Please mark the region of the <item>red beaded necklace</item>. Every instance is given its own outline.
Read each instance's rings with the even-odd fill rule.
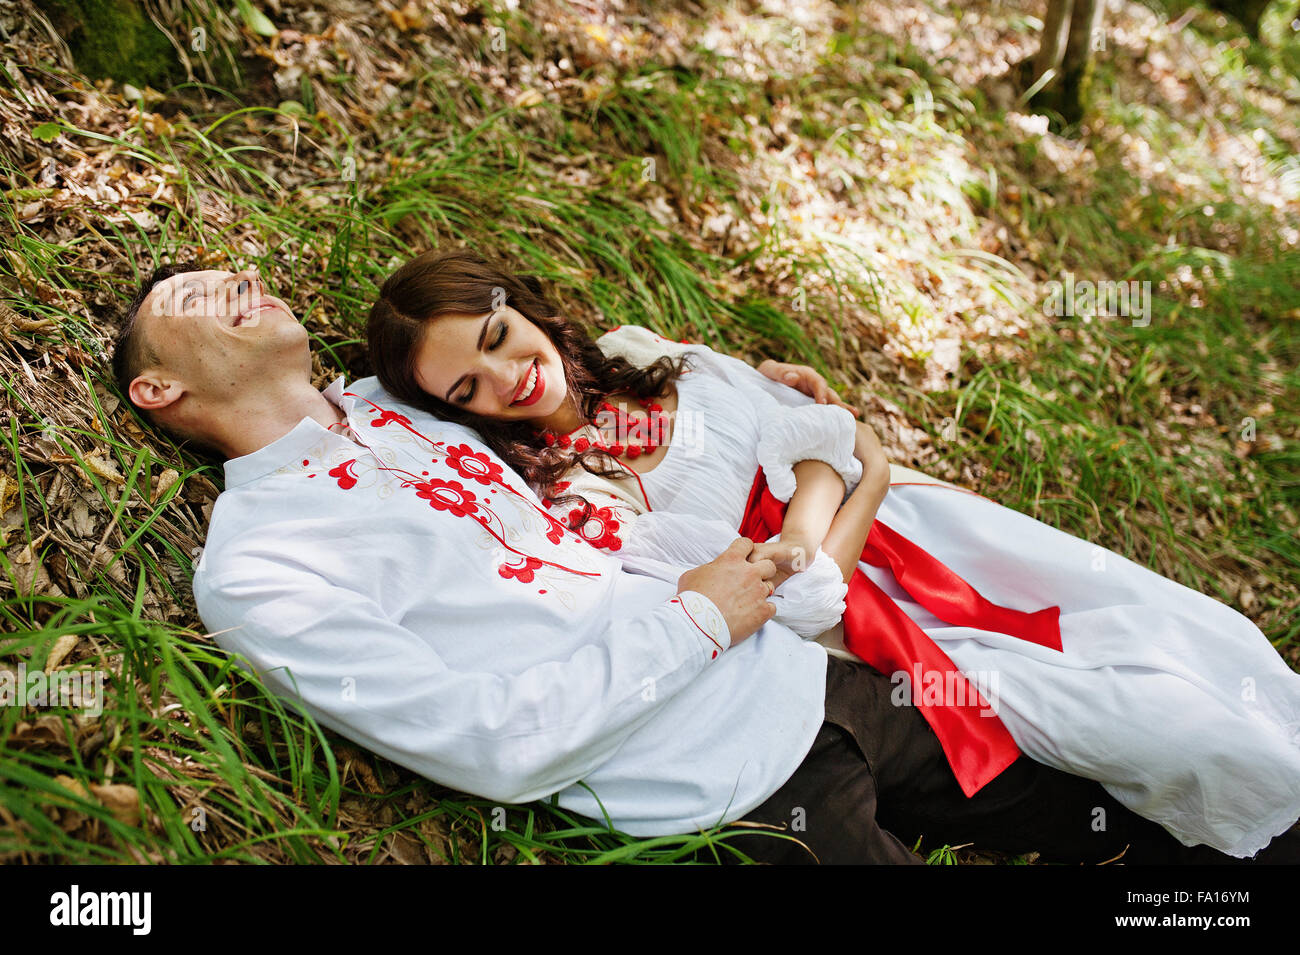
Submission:
[[[613,456],[635,459],[644,454],[651,454],[661,446],[660,438],[664,433],[663,410],[660,403],[637,399],[647,415],[643,422],[633,423],[629,415],[607,402],[601,404],[598,419],[607,415],[614,416],[615,443],[607,443],[600,439],[590,440],[585,437],[573,439],[572,435],[589,426],[601,431],[609,430],[610,425],[597,425],[594,420],[565,435],[557,435],[548,430],[541,432],[547,447],[573,448],[579,454],[593,448],[601,449]],[[634,436],[640,443],[633,443]]]

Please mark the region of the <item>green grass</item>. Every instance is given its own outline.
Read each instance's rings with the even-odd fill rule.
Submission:
[[[1244,609],[1295,666],[1300,652],[1300,444],[1300,253],[1281,244],[1276,217],[1243,193],[1231,170],[1211,161],[1201,120],[1137,103],[1098,101],[1097,171],[1082,179],[1045,172],[1043,144],[1018,134],[908,43],[855,22],[811,39],[804,67],[775,67],[764,85],[737,78],[730,58],[698,47],[695,68],[648,62],[584,73],[594,92],[521,108],[444,57],[425,57],[395,102],[360,120],[311,109],[350,85],[314,78],[287,107],[254,91],[210,88],[243,41],[221,13],[225,45],[194,61],[196,83],[167,92],[164,125],[98,100],[58,67],[25,62],[1,86],[7,107],[64,129],[55,142],[2,151],[0,301],[21,320],[0,343],[6,463],[0,499],[0,665],[39,667],[62,635],[80,638],[64,665],[108,670],[108,697],[98,720],[61,708],[0,707],[0,860],[71,861],[380,861],[409,852],[450,862],[714,862],[732,853],[733,829],[665,839],[634,839],[546,804],[503,806],[449,792],[353,747],[282,704],[203,634],[187,588],[221,468],[150,432],[117,402],[102,360],[111,314],[159,261],[196,257],[215,267],[255,265],[310,329],[320,377],[364,374],[363,321],[378,285],[397,263],[421,250],[459,241],[506,253],[548,282],[569,314],[597,325],[642,324],[752,358],[767,355],[814,364],[859,405],[871,387],[933,441],[910,461]],[[1121,318],[1047,318],[1029,272],[1152,283],[1152,317],[1145,328]],[[42,218],[24,210],[53,196],[32,155],[96,156],[92,179],[117,164],[141,177],[130,204],[153,219],[123,219],[116,203],[81,199]],[[1154,154],[1198,180],[1184,192],[1126,169],[1117,138],[1124,132],[1150,142]],[[750,239],[729,245],[656,217],[662,208],[700,218],[723,211],[752,226]],[[947,385],[921,384],[935,335],[962,336],[962,364]],[[517,14],[503,18],[516,54],[544,55],[553,41]],[[1297,168],[1287,138],[1271,131],[1258,139],[1269,176]],[[1252,79],[1252,53],[1203,66],[1232,90]],[[977,232],[992,223],[1023,241],[1017,259],[983,250]],[[132,788],[140,821],[91,792],[109,782]],[[1227,128],[1246,132],[1266,114],[1246,99]],[[991,316],[1026,327],[998,337],[970,330]],[[1248,417],[1260,438],[1246,455],[1236,453]],[[930,850],[932,865],[961,861],[960,849]],[[841,222],[817,203],[830,194],[846,213]],[[99,112],[59,107],[67,99],[100,103]],[[184,4],[185,25],[206,8]],[[78,506],[91,532],[74,532]]]

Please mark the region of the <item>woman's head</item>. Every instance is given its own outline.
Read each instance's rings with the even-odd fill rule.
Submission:
[[[561,409],[572,384],[591,386],[574,357],[588,336],[559,317],[535,278],[521,277],[467,250],[423,254],[399,268],[384,284],[368,319],[369,350],[381,383],[394,396],[446,418],[480,426],[484,419],[510,424],[532,421],[538,429]]]
[[[567,430],[594,417],[602,402],[613,395],[628,393],[640,398],[661,397],[683,369],[684,361],[665,358],[640,369],[621,357],[606,357],[581,325],[562,318],[544,295],[538,279],[520,275],[467,249],[424,254],[403,265],[386,280],[368,318],[367,334],[371,359],[382,386],[396,398],[436,416],[475,428],[486,443],[530,484],[543,493],[577,462],[597,474],[620,474],[616,459],[595,448],[580,452],[546,445],[542,432],[568,417]]]

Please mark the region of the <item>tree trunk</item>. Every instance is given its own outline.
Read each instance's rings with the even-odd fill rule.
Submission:
[[[1059,111],[1066,123],[1072,125],[1081,121],[1088,108],[1093,67],[1092,47],[1093,37],[1100,29],[1104,0],[1074,0],[1062,66],[1058,94]]]
[[[1061,64],[1065,49],[1065,41],[1071,18],[1070,13],[1073,0],[1048,0],[1048,7],[1040,47],[1033,61],[1032,75],[1029,79],[1029,87],[1036,82],[1049,70],[1057,70]]]
[[[41,5],[54,30],[67,44],[78,69],[91,79],[108,77],[143,88],[147,85],[162,87],[184,78],[179,60],[169,39],[151,20],[142,4],[128,0],[46,0]]]

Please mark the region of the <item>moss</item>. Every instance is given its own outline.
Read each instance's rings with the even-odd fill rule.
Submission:
[[[184,78],[183,70],[169,39],[150,19],[142,6],[129,0],[46,0],[45,11],[55,29],[68,45],[78,69],[92,79],[110,78],[138,86],[165,87]]]

